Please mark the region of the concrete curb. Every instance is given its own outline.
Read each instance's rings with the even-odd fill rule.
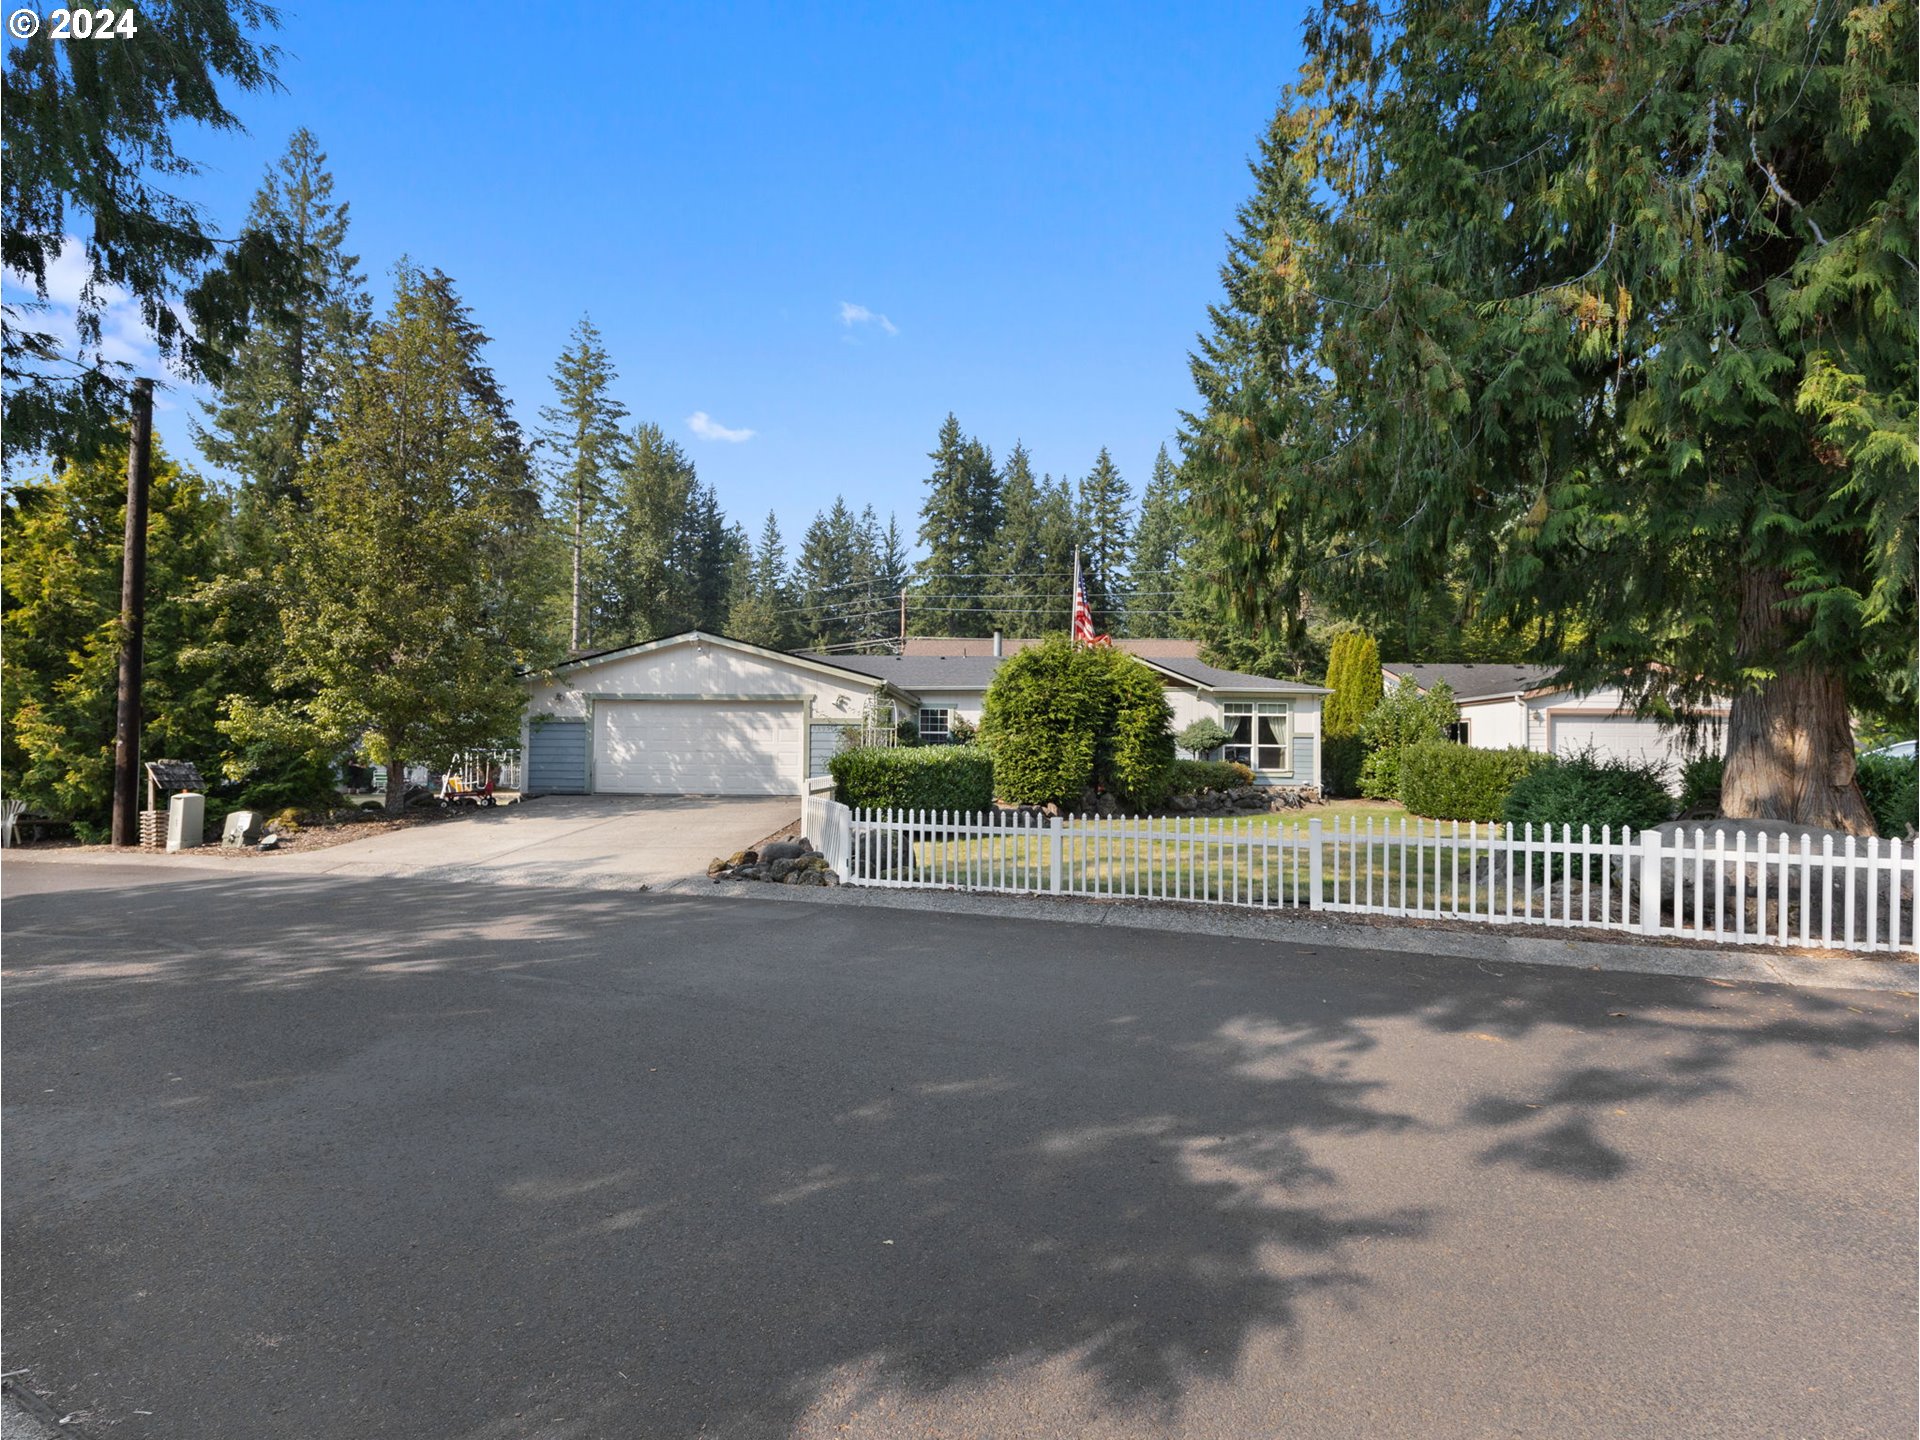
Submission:
[[[1641,944],[1523,935],[1404,922],[1369,923],[1289,911],[1252,914],[1223,907],[1032,896],[985,895],[955,891],[870,889],[843,886],[826,890],[765,884],[715,882],[702,877],[655,886],[652,894],[813,904],[855,904],[873,907],[1129,928],[1167,933],[1200,934],[1299,945],[1450,957],[1462,959],[1821,988],[1913,992],[1920,974],[1912,960],[1822,959],[1794,953],[1675,944]]]

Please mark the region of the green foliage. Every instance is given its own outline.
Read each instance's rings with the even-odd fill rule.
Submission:
[[[1587,826],[1597,835],[1603,826],[1641,830],[1666,821],[1673,814],[1673,799],[1665,787],[1660,766],[1618,759],[1601,760],[1590,751],[1569,757],[1548,758],[1514,783],[1502,808],[1501,819],[1516,825]]]
[[[1504,804],[1515,783],[1547,761],[1541,754],[1518,748],[1502,750],[1477,749],[1441,739],[1428,738],[1408,746],[1400,756],[1400,802],[1413,814],[1434,819],[1493,822],[1502,819]]]
[[[1920,822],[1920,761],[1887,756],[1862,756],[1858,762],[1859,783],[1874,820],[1876,832],[1882,837],[1906,839],[1912,836]]]
[[[911,747],[857,747],[841,751],[829,762],[838,801],[858,809],[880,809],[984,812],[993,808],[995,760],[983,747],[963,745]]]
[[[1174,761],[1169,774],[1168,794],[1180,795],[1227,791],[1254,783],[1255,775],[1249,767],[1233,762],[1179,759]]]
[[[1401,756],[1410,745],[1443,739],[1446,727],[1459,718],[1451,689],[1442,681],[1423,694],[1410,680],[1403,679],[1369,711],[1360,728],[1365,754],[1360,773],[1360,792],[1369,798],[1392,799],[1400,796]]]
[[[917,536],[928,552],[919,569],[922,615],[910,618],[918,634],[981,635],[990,631],[980,582],[1002,520],[999,479],[989,450],[977,439],[963,435],[955,415],[950,413],[943,423],[935,450],[928,454],[933,463]]]
[[[61,460],[93,458],[119,442],[128,365],[109,357],[102,316],[115,295],[126,297],[170,368],[192,376],[216,378],[240,340],[251,308],[270,303],[289,286],[297,257],[286,233],[250,226],[236,236],[210,224],[196,205],[166,187],[200,167],[175,147],[175,131],[185,124],[237,131],[241,124],[228,103],[231,93],[276,89],[279,51],[258,34],[278,26],[277,10],[259,0],[153,0],[138,7],[138,34],[92,42],[56,41],[48,23],[27,41],[8,44],[0,101],[7,120],[1,246],[10,286],[24,276],[34,295],[9,294],[0,328],[6,375],[4,425],[8,457],[49,454]],[[70,243],[82,251],[81,269],[91,278],[72,308],[76,348],[67,350],[43,316],[49,270]]]
[[[1325,790],[1329,795],[1348,796],[1358,793],[1364,749],[1360,736],[1362,722],[1382,700],[1383,687],[1377,643],[1365,633],[1346,631],[1335,636],[1331,643],[1324,683],[1331,692],[1324,702],[1322,767]]]
[[[816,516],[805,533],[793,580],[796,602],[804,614],[804,642],[812,649],[897,635],[899,593],[906,581],[908,566],[897,525],[891,517],[883,529],[870,505],[857,517],[838,495],[830,508]]]
[[[1683,770],[1678,808],[1682,814],[1698,810],[1719,810],[1724,772],[1724,757],[1716,754],[1705,754],[1688,761]]]
[[[1130,490],[1103,446],[1091,471],[1078,482],[1077,521],[1081,542],[1082,578],[1096,633],[1128,634],[1125,595],[1129,587],[1132,538],[1128,512]]]
[[[1001,468],[1000,492],[1002,520],[986,559],[989,627],[1017,635],[1043,635],[1063,632],[1070,628],[1072,557],[1078,534],[1073,498],[1065,481],[1034,477],[1026,449],[1016,443]],[[930,617],[929,628],[938,628]]]
[[[949,740],[952,745],[969,745],[976,741],[979,727],[958,714],[951,714],[949,721]]]
[[[799,643],[799,628],[792,613],[795,607],[788,576],[784,543],[775,514],[770,511],[746,569],[743,583],[731,601],[725,633],[733,638],[774,649],[789,650]]]
[[[0,623],[0,790],[40,811],[89,826],[106,824],[111,803],[126,463],[123,455],[69,465],[54,476],[7,489],[0,527],[6,563],[0,572],[5,617]],[[194,644],[201,617],[185,597],[221,566],[224,505],[202,480],[165,458],[156,442],[151,475],[145,644],[143,757],[191,759],[210,777],[220,773],[226,747],[216,725],[229,675]]]
[[[282,615],[287,644],[285,674],[300,687],[300,700],[252,706],[236,702],[228,727],[242,744],[274,736],[308,736],[307,752],[366,739],[374,760],[395,773],[410,760],[439,762],[461,750],[509,742],[516,733],[525,695],[512,667],[526,655],[527,634],[517,632],[505,582],[530,484],[525,458],[480,357],[484,339],[472,325],[445,277],[401,267],[390,314],[373,329],[368,351],[343,395],[336,434],[306,484],[309,510],[290,527]],[[402,787],[393,786],[388,807],[397,809]]]
[[[1715,693],[1745,704],[1787,695],[1776,720],[1819,742],[1774,748],[1747,739],[1778,731],[1734,722],[1728,790],[1826,814],[1852,809],[1830,781],[1850,708],[1910,713],[1916,666],[1916,219],[1915,10],[1908,4],[1835,12],[1812,0],[1758,6],[1715,0],[1685,9],[1635,0],[1609,11],[1553,0],[1534,7],[1320,6],[1307,23],[1305,65],[1267,132],[1223,276],[1227,294],[1193,364],[1205,407],[1185,436],[1195,503],[1215,550],[1221,597],[1250,626],[1279,630],[1304,592],[1350,613],[1436,613],[1451,590],[1467,615],[1529,634],[1575,684],[1621,683],[1632,701],[1683,709]]]
[[[615,477],[628,462],[627,445],[619,427],[629,412],[611,394],[618,377],[597,328],[584,315],[571,334],[569,347],[557,360],[552,377],[556,401],[539,412],[546,426],[538,441],[548,457],[548,470],[557,510],[564,518],[571,569],[568,647],[582,649],[593,633],[626,635],[631,616],[592,616],[594,593],[625,578],[618,556],[594,541],[605,517]]]
[[[1203,717],[1186,726],[1176,737],[1176,744],[1193,756],[1203,756],[1225,744],[1230,737],[1229,732],[1217,721],[1209,717]]]
[[[691,630],[724,631],[752,547],[745,536],[727,524],[713,489],[699,480],[693,461],[656,423],[642,423],[630,435],[600,523],[599,558],[592,571],[590,639],[594,645],[634,643]]]
[[[1075,804],[1090,785],[1103,789],[1134,808],[1149,808],[1163,800],[1174,753],[1164,685],[1154,671],[1133,657],[1109,647],[1080,647],[1058,637],[1021,651],[1001,664],[985,697],[982,738],[994,756],[996,789],[1002,800],[1033,804]]]

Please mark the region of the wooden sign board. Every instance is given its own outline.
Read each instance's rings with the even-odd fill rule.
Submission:
[[[160,789],[170,791],[205,791],[204,782],[193,762],[165,759],[159,759],[145,763],[145,767],[153,784]]]

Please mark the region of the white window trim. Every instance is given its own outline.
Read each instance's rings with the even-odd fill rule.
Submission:
[[[937,739],[938,743],[948,743],[951,735],[951,724],[954,712],[951,707],[932,706],[920,708],[916,722],[917,732],[922,743],[931,743]],[[926,726],[926,720],[929,715],[938,715],[942,717],[941,729],[931,733]]]
[[[1234,719],[1247,715],[1256,723],[1249,728],[1257,735],[1257,720],[1262,717],[1277,718],[1280,722],[1280,749],[1285,761],[1284,768],[1262,768],[1257,765],[1252,766],[1256,774],[1280,778],[1292,778],[1295,773],[1294,756],[1296,728],[1293,703],[1284,701],[1225,701],[1223,705],[1223,715],[1230,731]],[[1261,747],[1256,740],[1248,746],[1253,757],[1257,758]]]

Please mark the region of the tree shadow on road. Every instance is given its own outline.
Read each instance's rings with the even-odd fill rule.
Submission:
[[[15,899],[7,916],[8,1213],[15,1354],[97,1387],[78,1399],[136,1436],[154,1408],[170,1433],[457,1435],[770,1434],[1064,1364],[1102,1413],[1170,1427],[1195,1387],[1232,1379],[1251,1344],[1300,1347],[1324,1307],[1366,1311],[1403,1254],[1446,1231],[1449,1195],[1356,1182],[1347,1157],[1464,1136],[1479,1162],[1580,1186],[1616,1183],[1642,1161],[1605,1121],[1622,1106],[1686,1107],[1742,1093],[1770,1054],[1817,1058],[1912,1042],[1911,1006],[1800,992],[1281,946],[936,916],[544,890],[427,887],[402,881],[211,881]],[[174,1312],[222,1317],[206,1336],[158,1326],[123,1300],[136,1284],[164,1287]],[[1395,1067],[1410,1053],[1465,1095],[1426,1094]],[[136,1259],[99,1251],[101,1228],[137,1237]]]

